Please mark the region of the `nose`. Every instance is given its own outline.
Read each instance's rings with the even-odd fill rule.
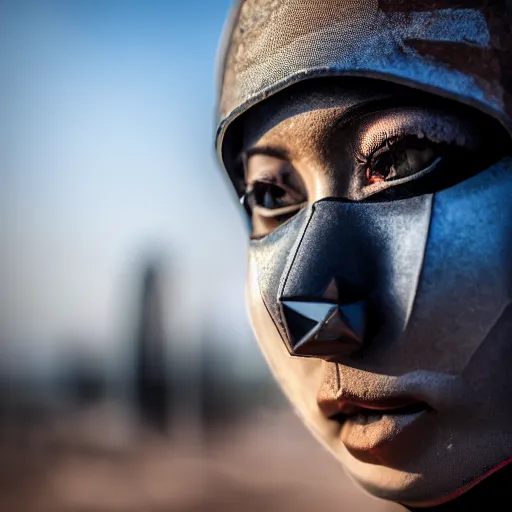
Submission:
[[[363,348],[365,353],[369,353],[372,345],[382,351],[394,348],[398,340],[403,339],[416,304],[429,232],[432,209],[432,196],[426,194],[399,201],[369,202],[348,202],[330,198],[322,199],[303,209],[285,224],[265,238],[254,242],[251,247],[251,258],[256,270],[259,293],[268,313],[291,355],[331,359],[341,354],[353,354]]]
[[[361,348],[364,341],[368,316],[368,270],[361,256],[364,251],[350,226],[350,222],[333,222],[332,215],[326,215],[326,210],[315,203],[307,226],[289,259],[289,263],[281,288],[279,297],[283,320],[287,330],[289,341],[289,350],[292,355],[322,358],[351,354]],[[342,216],[343,208],[336,208]]]
[[[347,355],[359,349],[363,344],[366,319],[366,301],[361,301],[350,304],[341,305],[336,302],[329,301],[325,302],[317,302],[300,300],[282,300],[283,312],[292,342],[291,351],[292,355],[327,358],[337,355]]]

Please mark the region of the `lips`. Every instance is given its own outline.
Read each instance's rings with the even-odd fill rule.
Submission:
[[[345,416],[352,416],[361,413],[366,413],[371,414],[371,412],[380,411],[380,412],[393,411],[399,412],[401,410],[418,405],[420,402],[412,398],[396,396],[383,396],[370,399],[356,396],[345,392],[341,397],[340,393],[336,398],[325,398],[319,397],[318,402],[320,409],[325,416],[329,418],[340,415]]]
[[[341,425],[340,438],[343,443],[352,454],[361,460],[378,459],[386,458],[386,451],[405,448],[405,444],[416,437],[413,426],[428,412],[432,410],[427,404],[406,396],[375,396],[371,398],[357,397],[349,394],[345,391],[342,396],[328,399],[319,397],[318,404],[322,412],[328,419],[336,421]]]
[[[372,423],[385,416],[406,416],[416,414],[426,410],[428,406],[422,402],[418,402],[403,406],[392,408],[370,408],[360,407],[353,404],[347,404],[346,412],[341,412],[334,415],[330,418],[335,420],[342,424],[348,421],[353,423],[364,424]]]
[[[427,413],[427,408],[418,406],[414,409],[408,408],[368,415],[361,413],[355,416],[349,416],[342,425],[340,437],[342,442],[351,453],[359,459],[364,460],[368,457],[376,457],[381,460],[394,458],[397,451],[407,451],[407,445],[420,438],[414,434],[416,424]]]

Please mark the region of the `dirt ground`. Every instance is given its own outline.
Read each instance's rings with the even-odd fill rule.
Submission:
[[[229,424],[214,431],[201,432],[196,426],[182,427],[170,436],[156,436],[133,429],[130,418],[106,408],[82,413],[54,422],[38,423],[37,419],[26,432],[18,426],[3,430],[0,459],[0,509],[9,512],[229,512],[233,511],[304,512],[308,511],[337,512],[349,511],[396,512],[403,509],[370,498],[354,487],[334,460],[315,441],[290,411],[260,411],[242,422]]]

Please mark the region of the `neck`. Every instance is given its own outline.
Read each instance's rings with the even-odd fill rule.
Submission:
[[[433,507],[421,508],[407,507],[407,510],[414,512],[464,512],[470,510],[486,510],[491,504],[498,503],[507,503],[509,499],[512,480],[512,465],[509,464],[487,478],[459,497],[449,502]]]

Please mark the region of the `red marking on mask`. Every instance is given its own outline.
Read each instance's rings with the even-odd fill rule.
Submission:
[[[512,117],[512,67],[510,63],[512,59],[512,32],[509,28],[512,24],[512,4],[507,0],[495,0],[491,2],[487,0],[378,0],[379,9],[389,16],[391,27],[394,23],[393,13],[410,14],[417,12],[433,12],[445,9],[461,10],[474,9],[480,11],[487,21],[490,37],[490,43],[487,49],[476,48],[470,44],[441,41],[415,40],[404,40],[405,44],[413,48],[425,57],[429,57],[469,76],[474,78],[487,96],[493,97],[503,104],[504,110],[508,115]]]

